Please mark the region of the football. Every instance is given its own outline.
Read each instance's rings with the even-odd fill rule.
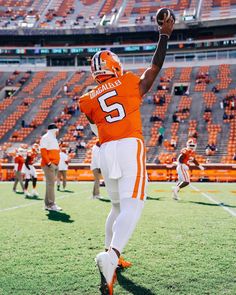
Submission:
[[[175,22],[175,17],[174,13],[171,9],[167,8],[162,8],[158,10],[156,14],[156,20],[158,25],[161,26],[162,26],[164,20],[164,16],[166,13],[167,17],[167,21],[172,15],[172,17],[174,20]]]

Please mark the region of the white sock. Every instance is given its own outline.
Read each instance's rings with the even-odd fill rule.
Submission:
[[[105,248],[108,249],[109,249],[111,242],[113,233],[112,229],[115,221],[120,212],[120,204],[118,203],[113,203],[112,206],[111,210],[107,218],[105,228]]]
[[[113,249],[110,249],[108,252],[109,255],[111,259],[111,261],[113,265],[117,265],[118,263],[118,257],[116,253]]]
[[[126,245],[134,230],[141,215],[143,207],[144,207],[144,201],[137,199],[127,198],[120,201],[120,213],[116,219],[116,220],[113,225],[113,234],[111,243],[110,247],[116,249],[121,253]]]

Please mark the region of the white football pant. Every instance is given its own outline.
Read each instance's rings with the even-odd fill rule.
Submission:
[[[177,168],[178,180],[178,181],[183,182],[190,182],[189,169],[189,167],[185,164],[178,164]]]
[[[22,168],[22,172],[25,176],[25,179],[31,179],[33,176],[33,178],[37,178],[37,176],[35,168],[33,165],[28,165],[30,169],[30,171],[25,165],[25,163]]]
[[[132,234],[141,215],[144,206],[147,177],[146,178],[145,151],[142,140],[135,138],[126,138],[120,140],[108,142],[101,145],[100,150],[100,162],[102,174],[104,178],[107,190],[112,202],[112,207],[106,222],[106,230],[105,247],[107,248],[111,247],[116,249],[121,253]]]

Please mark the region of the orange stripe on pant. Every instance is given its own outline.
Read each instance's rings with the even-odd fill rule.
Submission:
[[[188,179],[187,175],[186,174],[186,170],[185,172],[183,168],[181,165],[181,170],[185,181],[188,182],[189,182]]]
[[[135,198],[140,197],[141,200],[143,200],[145,196],[145,192],[146,176],[146,165],[145,158],[146,160],[145,153],[145,149],[141,140],[137,140],[138,147],[137,152],[137,174],[134,189],[133,193],[132,198]],[[139,187],[140,189],[140,194],[139,191]],[[143,154],[142,152],[143,150]],[[142,154],[142,158],[141,156]]]
[[[136,156],[137,164],[137,174],[134,188],[132,196],[132,198],[137,198],[138,193],[139,189],[139,187],[141,172],[141,143],[138,139],[137,142],[138,146],[137,151],[137,158]]]
[[[145,162],[146,158],[146,153],[145,146],[143,150],[143,155],[142,159],[143,163],[143,178],[142,182],[141,195],[140,199],[143,200],[145,196],[145,191],[144,191],[146,179],[146,160]]]

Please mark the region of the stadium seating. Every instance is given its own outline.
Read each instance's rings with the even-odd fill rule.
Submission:
[[[145,131],[148,155],[149,160],[167,164],[177,157],[180,149],[184,147],[188,136],[196,136],[198,141],[197,158],[203,163],[209,160],[205,153],[206,144],[215,144],[218,149],[210,159],[224,163],[234,163],[236,130],[236,93],[232,79],[232,72],[236,71],[234,65],[222,65],[203,68],[168,68],[163,70],[151,90],[151,95],[143,100],[143,116],[145,120]],[[73,149],[78,149],[76,158],[72,161],[89,162],[91,157],[90,147],[95,141],[85,116],[77,111],[77,100],[80,95],[95,85],[90,73],[84,72],[65,73],[41,72],[30,74],[30,78],[20,89],[17,95],[0,101],[0,110],[6,114],[11,105],[16,105],[15,110],[5,115],[0,128],[0,145],[4,142],[18,143],[23,141],[27,143],[31,143],[41,136],[45,129],[39,128],[46,122],[50,122],[51,117],[61,130],[61,139]],[[189,83],[190,95],[173,96],[173,87],[175,83]],[[203,89],[195,91],[197,75],[208,72],[210,80]],[[165,126],[163,143],[158,145],[159,131],[160,126]],[[27,122],[27,126],[21,126],[22,118],[31,117]],[[171,121],[174,111],[177,115],[177,122]],[[220,109],[220,101],[224,98],[225,107]],[[219,93],[211,90],[215,84],[219,89]],[[86,145],[82,147],[76,147],[82,140]],[[67,85],[68,91],[64,93],[62,85]],[[136,72],[141,75],[143,69]],[[24,73],[20,73],[18,77],[26,75]],[[147,108],[152,111],[145,112]],[[49,112],[53,107],[53,113]],[[226,117],[222,118],[224,112]],[[34,106],[34,112],[31,111]]]
[[[198,10],[198,1],[194,0],[181,0],[177,1],[173,0],[163,1],[137,0],[121,1],[123,0],[83,0],[79,1],[71,0],[24,0],[20,1],[12,0],[0,0],[0,14],[1,18],[0,23],[2,29],[11,28],[26,27],[30,28],[35,27],[46,28],[50,27],[55,29],[73,27],[78,28],[95,27],[100,25],[101,18],[104,14],[108,16],[113,15],[117,17],[117,13],[120,8],[122,12],[116,20],[116,25],[121,26],[126,25],[133,26],[137,24],[147,25],[154,24],[155,20],[154,15],[159,8],[165,6],[174,10],[177,18],[177,23],[181,19],[185,10],[194,11]],[[210,1],[204,0],[202,2],[200,18],[204,20],[211,18],[225,18],[234,16],[236,9],[236,0],[214,0]]]

